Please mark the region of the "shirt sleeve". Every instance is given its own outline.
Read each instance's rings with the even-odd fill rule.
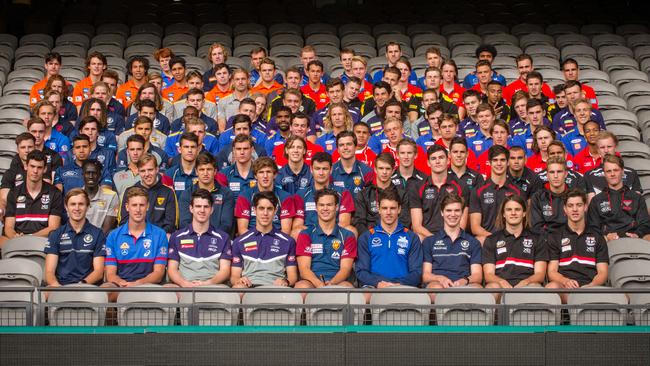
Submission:
[[[106,255],[106,235],[100,230],[98,230],[98,235],[96,240],[96,244],[94,250],[93,256],[96,257],[105,257]]]
[[[179,251],[178,242],[178,238],[176,234],[172,234],[169,240],[168,249],[168,259],[180,262],[180,256],[178,252]]]
[[[298,236],[296,243],[296,255],[299,256],[307,256],[311,257],[312,256],[311,249],[311,239],[309,235],[305,232],[303,230]]]
[[[355,212],[355,203],[350,191],[345,190],[341,194],[341,198],[339,208],[339,214],[347,213],[351,213]]]
[[[494,235],[493,235],[486,238],[482,248],[482,264],[496,264],[496,243]]]
[[[369,231],[360,236],[358,243],[358,257],[355,266],[355,271],[358,279],[361,285],[367,285],[376,287],[379,282],[387,279],[380,275],[371,272],[370,268],[371,266],[371,260],[368,245],[370,238]]]
[[[470,195],[469,206],[469,212],[472,213],[481,213],[481,209],[480,200],[477,190],[473,190]]]
[[[117,266],[117,259],[115,255],[115,251],[117,248],[115,247],[116,243],[117,229],[110,233],[106,241],[106,253],[105,266]]]
[[[470,246],[471,250],[470,257],[470,265],[475,264],[481,264],[482,262],[482,258],[481,247],[480,243],[477,239],[473,238],[470,241]]]
[[[350,232],[348,236],[345,238],[344,245],[344,249],[341,258],[351,258],[353,259],[357,257],[357,242],[355,236]]]
[[[548,262],[549,258],[548,248],[543,238],[538,236],[534,236],[533,238],[534,242],[534,249],[535,251],[534,256],[534,260],[535,262],[540,261],[544,261]]]
[[[118,216],[119,204],[119,198],[117,193],[113,194],[109,203],[107,212],[107,216],[113,217],[117,217]]]
[[[297,218],[304,219],[305,217],[305,204],[303,199],[300,195],[296,194],[295,196],[294,194],[294,207],[295,217]]]
[[[241,251],[241,246],[240,242],[236,241],[232,243],[232,265],[233,267],[242,268],[243,266],[243,259]]]
[[[51,209],[49,214],[55,216],[63,217],[64,212],[63,197],[62,192],[55,188],[51,190],[51,206],[50,204]]]
[[[297,216],[296,212],[295,201],[296,196],[289,196],[283,200],[280,205],[280,212],[279,216],[281,220],[285,219],[289,219],[293,218]]]
[[[16,193],[15,195],[16,190],[10,190],[7,196],[7,203],[5,211],[5,217],[15,217],[16,207]]]
[[[226,233],[224,241],[224,246],[221,255],[220,259],[232,261],[233,257],[232,252],[232,241],[228,235]]]
[[[548,256],[549,260],[559,260],[561,256],[561,251],[560,244],[559,240],[562,238],[556,235],[550,235],[546,241],[548,249]]]
[[[289,248],[286,259],[285,265],[286,267],[293,266],[297,266],[296,257],[296,243],[291,237],[289,240]]]
[[[422,245],[423,255],[423,262],[428,263],[433,263],[432,251],[433,237],[427,237],[424,241]]]
[[[596,238],[596,262],[599,263],[609,263],[609,257],[607,243],[604,237],[600,235],[599,234]]]
[[[55,230],[48,235],[48,239],[45,246],[44,251],[44,253],[49,254],[53,254],[58,255],[59,253],[59,230]]]
[[[422,264],[423,260],[422,247],[419,238],[415,233],[411,233],[410,244],[408,259],[408,269],[409,273],[404,277],[397,280],[401,284],[412,286],[417,286],[420,284],[422,276]]]
[[[154,264],[160,264],[165,265],[167,264],[168,254],[168,247],[169,245],[167,237],[164,233],[161,233],[160,237],[158,240],[158,246],[156,256],[154,262]]]
[[[241,194],[238,196],[234,211],[234,217],[239,218],[250,219],[251,215],[251,202],[245,197]]]

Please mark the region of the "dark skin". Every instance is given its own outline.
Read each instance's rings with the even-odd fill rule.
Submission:
[[[101,180],[101,171],[96,168],[96,166],[90,164],[85,166],[84,171],[83,169],[84,187],[85,191],[88,193],[89,197],[94,197],[100,189],[99,185]],[[102,231],[106,234],[116,227],[117,222],[117,218],[113,216],[106,216],[102,225]]]

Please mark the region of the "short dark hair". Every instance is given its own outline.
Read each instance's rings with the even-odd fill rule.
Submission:
[[[530,71],[527,75],[526,80],[527,83],[530,79],[538,79],[542,84],[544,81],[543,75],[540,72],[536,71],[532,70],[534,71]]]
[[[74,147],[74,143],[78,141],[85,141],[89,143],[90,143],[90,139],[87,135],[83,134],[80,134],[76,136],[72,139],[72,144]]]
[[[385,89],[388,93],[389,95],[392,91],[392,87],[387,82],[381,81],[377,81],[379,82],[374,83],[373,88],[373,94],[375,89]]]
[[[318,203],[319,199],[326,196],[333,196],[335,199],[335,204],[338,205],[339,203],[339,196],[338,192],[330,188],[323,188],[325,189],[318,190],[315,192],[314,197],[314,203]]]
[[[47,63],[54,60],[58,61],[60,65],[62,63],[62,59],[61,55],[57,52],[50,52],[46,54],[45,53],[44,59],[45,57],[45,63]]]
[[[312,157],[312,161],[311,159],[312,165],[316,162],[322,163],[325,162],[329,163],[330,167],[333,165],[332,156],[328,153],[322,151],[315,153]]]
[[[199,188],[191,194],[191,196],[190,205],[193,206],[196,199],[205,199],[209,202],[211,207],[214,204],[214,200],[212,195],[208,190],[201,188]]]
[[[181,64],[185,69],[186,65],[186,62],[184,58],[176,56],[169,61],[169,65],[170,69],[175,64]]]
[[[563,60],[561,64],[561,69],[564,69],[565,65],[569,64],[573,64],[577,67],[579,66],[578,62],[573,58],[567,58]]]
[[[482,44],[477,47],[475,53],[477,59],[479,57],[480,53],[485,52],[489,52],[492,56],[493,58],[497,56],[497,52],[496,48],[492,45],[488,44]]]
[[[566,206],[569,198],[577,197],[581,197],[582,202],[586,204],[588,200],[587,195],[584,191],[578,188],[571,188],[565,193],[564,200],[564,206]]]
[[[322,72],[323,70],[324,72],[324,67],[323,63],[319,60],[311,60],[307,65],[307,69],[308,71],[310,67],[314,65],[320,68]]]
[[[488,149],[488,160],[492,160],[498,156],[504,154],[505,154],[506,159],[509,159],[509,153],[508,149],[503,146],[499,145],[494,145]]]
[[[144,146],[146,143],[146,141],[143,136],[136,134],[132,134],[134,135],[129,136],[126,141],[126,145],[128,148],[129,143],[133,142],[137,142],[142,144]]]
[[[24,132],[16,136],[15,141],[16,145],[18,145],[24,141],[29,140],[30,140],[35,143],[35,138],[32,134],[28,132]]]
[[[216,167],[216,161],[213,155],[206,151],[199,153],[196,160],[196,167],[203,165],[210,165],[214,167]]]
[[[46,165],[47,157],[42,151],[34,149],[29,153],[28,154],[26,160],[27,163],[32,160],[40,162],[42,162]]]
[[[464,207],[465,204],[463,198],[458,195],[454,193],[446,195],[443,199],[442,199],[440,207],[441,211],[445,209],[446,206],[455,203],[459,203],[461,204],[461,208],[465,208]]]
[[[270,201],[274,207],[278,207],[279,203],[278,199],[274,192],[269,191],[265,191],[263,192],[259,192],[254,195],[252,203],[252,207],[257,207],[258,204],[260,200],[265,199]]]
[[[395,159],[391,153],[387,152],[381,152],[375,159],[375,167],[377,167],[377,163],[381,161],[382,162],[387,164],[393,167],[396,165]]]
[[[181,135],[179,142],[180,145],[182,145],[183,140],[185,140],[193,142],[198,146],[199,143],[198,136],[193,133],[189,132],[183,132]]]
[[[386,200],[393,201],[397,202],[399,206],[402,206],[401,198],[396,188],[393,187],[392,189],[386,189],[382,191],[378,194],[378,203],[381,204],[381,201]]]
[[[246,123],[250,129],[252,125],[252,122],[249,116],[244,114],[236,114],[233,118],[232,124],[233,130],[235,125],[243,123]]]
[[[292,113],[291,108],[290,108],[286,106],[282,105],[283,106],[277,106],[279,107],[275,108],[274,115],[277,116],[279,112],[283,111],[284,112],[288,112],[291,117]]]
[[[90,115],[81,119],[78,126],[78,131],[81,131],[87,124],[92,123],[96,123],[99,129],[100,122],[99,121],[96,117]]]
[[[437,144],[433,144],[427,148],[427,160],[433,154],[441,151],[445,153],[446,156],[447,154],[447,150],[442,146]]]
[[[347,137],[352,137],[355,145],[356,146],[358,142],[355,134],[351,131],[341,131],[336,137],[336,143],[337,147],[338,147],[340,139]]]
[[[88,166],[92,166],[96,168],[97,171],[101,173],[103,170],[103,164],[97,160],[95,159],[88,159],[82,163],[82,171],[86,171],[86,170]]]
[[[131,71],[132,67],[135,62],[139,62],[142,63],[145,69],[145,73],[147,73],[149,69],[150,65],[149,60],[146,58],[142,56],[135,56],[130,59],[129,60],[126,66],[128,74],[133,75]]]

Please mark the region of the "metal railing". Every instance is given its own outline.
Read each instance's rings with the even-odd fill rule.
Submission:
[[[416,326],[483,326],[496,325],[529,326],[582,325],[615,326],[650,325],[650,289],[636,288],[615,289],[609,288],[554,289],[534,288],[499,289],[461,288],[443,289],[392,288],[384,289],[332,288],[311,289],[267,288],[238,289],[215,287],[177,288],[157,287],[113,288],[77,287],[43,288],[23,287],[0,287],[0,326],[186,326],[190,325],[233,326],[340,326],[363,325]],[[561,304],[559,294],[587,297],[581,302]],[[108,302],[106,294],[120,292],[117,303]],[[646,301],[628,302],[635,297],[644,297]],[[92,293],[105,300],[92,302]],[[501,301],[495,302],[494,294],[498,294]],[[365,295],[370,295],[370,301],[366,303]],[[431,295],[435,295],[435,302],[431,302]]]

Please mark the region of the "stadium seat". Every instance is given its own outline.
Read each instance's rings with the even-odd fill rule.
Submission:
[[[431,299],[427,293],[393,293],[388,292],[381,292],[373,293],[369,304],[375,306],[371,309],[373,325],[399,325],[404,326],[425,325],[429,325],[429,319]],[[409,286],[397,286],[391,288],[412,288]]]
[[[603,95],[610,95],[617,96],[618,94],[618,90],[616,86],[610,83],[601,81],[595,81],[587,83],[594,89],[594,90],[597,96],[599,97]]]
[[[29,291],[0,291],[0,326],[25,326],[34,324],[37,317],[37,305],[33,298],[33,293]],[[27,313],[32,312],[31,322],[28,321],[29,317]],[[0,268],[0,283],[2,274]]]
[[[257,45],[247,44],[249,45],[244,45],[237,47],[233,50],[233,56],[241,58],[244,57],[249,57],[252,50],[257,48],[261,46]]]
[[[577,61],[579,65],[579,69],[582,71],[583,70],[592,69],[596,70],[600,69],[600,65],[596,59],[590,56],[576,56],[572,57]]]
[[[531,46],[550,46],[555,47],[555,41],[553,37],[549,35],[545,34],[537,33],[526,34],[521,36],[519,40],[519,46],[523,48],[527,48]]]
[[[164,326],[173,325],[178,299],[174,292],[157,292],[146,291],[140,292],[130,291],[120,292],[117,300],[118,314],[118,324],[122,326]],[[135,288],[152,289],[162,288],[162,286],[156,285],[142,285]]]
[[[195,309],[199,312],[193,316],[197,316],[198,325],[225,326],[237,325],[239,311],[240,299],[239,295],[234,292],[201,292],[196,293],[186,292],[181,293],[181,297],[179,303],[181,310],[181,325],[187,325],[191,324],[189,308],[193,301],[197,305]],[[224,285],[214,285],[212,286],[203,286],[200,288],[228,288]]]
[[[632,158],[626,158],[625,160],[624,158],[625,164],[625,166],[636,170],[638,175],[641,177],[641,176],[645,176],[650,175],[650,165],[648,164],[646,159]]]
[[[275,47],[284,45],[293,46],[300,48],[304,46],[304,42],[302,37],[298,35],[292,34],[276,34],[270,38],[269,43],[272,50]],[[295,55],[300,53],[296,53]]]
[[[338,29],[338,34],[341,39],[345,38],[346,36],[353,35],[366,35],[371,36],[372,30],[367,24],[355,23],[348,23],[346,24],[342,24]],[[336,32],[334,33],[328,33],[331,34],[337,34]]]
[[[334,35],[328,34],[313,34],[305,39],[305,44],[309,45],[316,46],[322,45],[335,47],[340,49],[340,41],[338,37]]]
[[[132,26],[130,31],[131,35],[149,35],[155,37],[159,39],[163,37],[164,29],[159,25],[155,23],[143,23],[139,24],[136,24]]]
[[[606,46],[620,46],[624,47],[625,43],[625,38],[619,35],[608,33],[604,34],[600,34],[593,36],[591,40],[591,44],[594,48],[599,49]]]
[[[572,325],[611,326],[617,325],[621,326],[626,324],[626,311],[624,307],[628,304],[627,296],[622,293],[569,293],[567,304],[572,306],[587,305],[594,306],[589,308],[582,308],[578,307],[569,309],[570,321]],[[618,307],[612,308],[614,305],[618,305]],[[592,287],[596,289],[601,287]]]
[[[290,326],[300,325],[300,319],[301,309],[295,306],[303,304],[302,298],[299,293],[277,292],[249,292],[244,294],[242,301],[244,314],[244,325],[252,325],[257,326],[268,325],[277,326],[281,325]],[[276,286],[261,286],[256,289],[268,289],[270,290],[287,288]],[[290,305],[286,307],[282,307],[282,305]]]
[[[355,51],[355,54],[359,55],[366,58],[366,59],[370,59],[378,56],[378,53],[375,47],[362,44],[350,44],[345,48],[349,48]]]
[[[60,75],[64,77],[68,82],[75,83],[79,82],[81,80],[86,77],[85,73],[77,69],[67,68],[62,68],[60,71]]]
[[[130,32],[129,28],[126,24],[120,23],[108,23],[97,26],[96,35],[112,34],[116,34],[121,35],[125,40],[129,36]]]
[[[609,75],[613,84],[619,87],[627,83],[632,82],[639,81],[647,83],[649,82],[648,75],[642,71],[636,70],[618,70],[612,71]]]
[[[232,37],[219,33],[208,33],[210,34],[205,34],[201,36],[198,40],[198,47],[206,46],[210,46],[214,43],[218,43],[224,46],[229,49],[232,49]]]
[[[520,75],[519,74],[518,70],[517,70],[513,68],[507,68],[501,69],[495,68],[501,75],[505,77],[508,84],[518,79]]]
[[[7,78],[7,82],[27,81],[32,83],[32,84],[37,82],[41,80],[44,76],[44,72],[40,70],[26,69],[20,70],[15,70],[10,73]]]
[[[272,37],[283,35],[297,36],[302,37],[303,31],[299,25],[291,23],[277,23],[269,26],[268,31],[269,37],[274,38]]]
[[[377,48],[381,50],[385,49],[386,45],[390,42],[398,43],[402,48],[407,47],[411,47],[411,38],[403,34],[382,34],[376,38]]]
[[[114,46],[118,47],[122,49],[126,47],[126,38],[125,38],[118,34],[99,34],[91,40],[91,47],[102,46]]]
[[[29,69],[35,69],[33,70],[43,71],[43,64],[44,66],[43,58],[39,57],[24,57],[14,63],[14,70]],[[7,61],[7,67],[3,67],[3,71],[8,73],[10,70],[10,65]],[[0,61],[2,60],[4,59],[0,59]],[[5,68],[8,70],[4,70]]]
[[[639,308],[634,308],[631,310],[633,315],[635,324],[638,326],[650,326],[650,294],[635,293],[633,294],[628,294],[630,301],[630,305],[636,306]]]
[[[47,242],[47,238],[29,235],[21,236],[6,241],[2,250],[2,258],[6,259],[19,257],[31,260],[39,264],[43,269],[44,267],[45,255],[44,250]]]
[[[7,95],[20,94],[28,95],[34,83],[29,81],[11,81],[4,86],[3,91],[3,95]]]
[[[562,34],[555,37],[555,45],[561,49],[566,47],[577,46],[587,46],[591,49],[591,43],[590,39],[586,36],[581,34]]]
[[[447,37],[458,34],[467,33],[474,33],[474,28],[472,25],[463,23],[451,23],[449,24],[442,25],[440,33],[444,36]]]
[[[458,293],[449,292],[445,293],[437,293],[435,299],[437,325],[446,326],[468,326],[491,325],[494,323],[494,316],[495,312],[494,307],[495,303],[495,299],[493,295],[489,293]]]
[[[12,159],[10,157],[2,156],[4,157],[0,157],[0,173],[4,173],[10,168]],[[7,125],[2,125],[2,130],[6,129]],[[19,126],[17,125],[13,125],[13,124],[10,126]]]
[[[37,44],[31,44],[27,45],[24,45],[16,49],[14,55],[15,60],[20,60],[26,57],[37,57],[41,59],[41,63],[43,64],[43,58],[46,54],[50,52],[50,48]]]
[[[48,306],[48,316],[49,324],[53,326],[102,326],[105,324],[106,312],[106,305],[108,302],[108,296],[106,292],[97,288],[96,286],[84,284],[72,284],[61,287],[64,288],[80,288],[97,289],[97,291],[51,291],[47,300]]]
[[[580,32],[577,26],[569,24],[551,24],[546,27],[545,32],[545,33],[550,35],[552,36],[556,36],[564,34],[576,33]]]
[[[407,26],[406,34],[413,38],[418,35],[435,34],[440,33],[440,28],[436,25],[429,23],[417,23],[415,24],[411,24]]]
[[[74,33],[65,33],[57,37],[55,42],[55,46],[59,46],[72,45],[81,47],[85,49],[88,49],[90,45],[90,40],[88,36],[84,34]]]
[[[481,44],[482,40],[478,35],[470,33],[459,33],[448,36],[448,46],[453,50],[456,46],[465,45],[470,45],[476,48]]]
[[[268,48],[268,41],[265,35],[257,34],[251,34],[245,33],[247,34],[242,34],[235,36],[233,44],[235,48],[252,45],[258,47]]]
[[[511,34],[503,33],[497,33],[493,34],[488,34],[483,37],[483,43],[487,44],[491,44],[495,46],[500,46],[504,45],[513,46],[519,46],[519,39]],[[501,55],[501,52],[498,53]]]
[[[0,286],[15,286],[36,287],[40,286],[43,280],[43,269],[39,264],[31,260],[24,258],[9,258],[0,260]]]
[[[590,46],[579,44],[573,44],[562,47],[557,46],[561,49],[561,58],[563,59],[579,57],[587,57],[591,58],[595,60],[597,59],[597,54],[595,50]]]
[[[638,124],[638,119],[636,115],[626,110],[609,110],[602,112],[603,118],[606,122],[607,125],[624,125],[632,127],[637,128]]]
[[[510,33],[518,37],[523,37],[527,35],[534,34],[544,34],[544,29],[541,25],[537,24],[525,23],[521,23],[515,25],[510,28]]]
[[[18,39],[15,35],[11,34],[4,33],[0,33],[0,45],[4,45],[8,46],[12,49],[16,49],[18,46]]]
[[[50,50],[54,45],[54,41],[53,37],[47,34],[37,33],[29,34],[22,36],[19,43],[20,47],[31,45],[36,45],[44,47]]]
[[[64,56],[63,58],[62,56],[62,67],[65,68],[70,68],[78,70],[84,73],[88,70],[87,69],[85,63],[85,58],[79,57],[68,56]]]
[[[366,45],[370,47],[374,48],[376,44],[375,38],[369,35],[360,33],[354,33],[352,34],[348,34],[340,38],[341,43],[341,47],[344,48],[354,44],[362,45]]]
[[[495,48],[497,49],[498,55],[497,57],[509,57],[514,59],[518,56],[524,52],[518,46],[512,45],[500,44],[502,45],[496,45]]]
[[[598,49],[598,59],[601,63],[605,60],[609,58],[622,56],[626,56],[631,58],[635,57],[633,51],[628,48],[624,46],[614,45],[606,45],[608,46],[603,46]]]
[[[559,84],[564,83],[564,76],[562,72],[558,70],[545,69],[539,70],[538,71],[543,75],[545,82],[552,86]]]
[[[552,307],[561,305],[561,300],[559,294],[549,293],[509,293],[502,296],[501,303],[509,306],[509,325],[522,326],[543,326],[560,325],[561,321],[561,309]],[[517,305],[525,305],[522,307]]]
[[[517,68],[515,59],[511,57],[509,57],[498,55],[500,56],[495,57],[492,63],[492,68],[498,70],[511,69],[516,70]]]
[[[616,33],[626,37],[637,34],[646,33],[650,32],[647,26],[643,24],[623,24],[616,27]]]
[[[179,22],[181,23],[168,24],[165,28],[165,36],[178,35],[186,35],[191,37],[195,39],[198,35],[198,31],[197,27],[192,24]]]
[[[20,130],[16,128],[23,126],[23,132],[27,131],[24,127],[24,120],[29,119],[30,113],[24,109],[12,108],[8,108],[6,109],[2,109],[2,113],[0,115],[0,123],[2,123],[2,128],[0,132],[0,137],[9,138],[13,135],[17,136],[19,133],[15,135],[13,134]]]
[[[618,57],[612,57],[605,60],[601,63],[602,70],[609,73],[609,72],[617,70],[634,69],[639,70],[639,65],[637,61],[630,57],[622,56]]]
[[[452,57],[454,60],[458,58],[466,58],[473,59],[475,64],[476,60],[475,55],[476,46],[474,45],[458,45],[452,49]]]
[[[325,292],[321,293],[315,292],[307,293],[305,300],[305,305],[310,305],[311,307],[306,308],[306,324],[309,326],[335,326],[344,324],[344,312],[343,307],[348,303],[348,299],[353,306],[350,310],[353,312],[352,317],[354,325],[362,325],[364,321],[364,309],[360,306],[365,304],[365,300],[362,294],[358,293],[350,293],[349,295],[343,292]],[[324,289],[331,288],[337,288],[344,289],[346,287],[331,285],[323,287]]]
[[[288,45],[279,45],[272,48],[271,48],[270,52],[270,56],[279,57],[295,57],[295,55],[299,54],[300,50],[300,47],[296,46]]]
[[[0,110],[8,108],[17,108],[25,110],[30,112],[29,105],[29,96],[25,95],[7,95],[9,96],[4,96],[0,98]]]
[[[79,46],[73,45],[60,45],[62,46],[57,46],[51,51],[59,53],[63,57],[74,57],[85,58],[87,54],[87,48]]]
[[[123,48],[118,46],[112,45],[98,45],[90,48],[88,51],[89,54],[93,52],[99,52],[102,54],[107,57],[111,57],[122,58],[123,56]]]
[[[650,96],[650,83],[646,81],[632,81],[619,86],[619,95],[624,98],[628,99],[635,96]]]
[[[645,46],[640,46],[635,48],[633,52],[634,52],[634,58],[638,61],[640,62],[650,58],[650,45],[643,45]]]
[[[581,27],[581,33],[590,36],[594,36],[594,39],[600,35],[606,34],[610,34],[614,31],[613,27],[609,24],[586,24]]]
[[[534,66],[536,70],[548,69],[553,70],[558,70],[560,67],[558,59],[556,58],[541,56],[539,56],[534,58]]]
[[[476,26],[476,33],[483,37],[490,35],[499,34],[505,34],[509,32],[509,28],[506,25],[498,23],[488,23],[484,24]]]
[[[620,141],[618,148],[622,157],[625,158],[639,158],[650,159],[650,148],[645,142],[640,142],[641,136],[638,129],[627,126],[612,126],[611,131],[617,135]],[[609,125],[607,130],[610,130]]]
[[[176,45],[189,46],[187,47],[196,48],[197,41],[196,37],[189,35],[181,33],[177,33],[175,34],[171,34],[166,36],[162,41],[162,47],[170,47]]]
[[[242,35],[257,35],[261,36],[266,37],[266,27],[263,25],[255,23],[242,23],[234,26],[233,29],[233,35],[235,38]]]
[[[153,54],[158,48],[150,45],[146,45],[140,44],[142,45],[134,45],[127,47],[124,51],[124,59],[128,60],[135,56],[149,56]]]
[[[3,138],[5,139],[0,138],[0,156],[7,156],[12,157],[17,154],[17,149],[15,143],[15,139],[13,138]],[[6,96],[8,97],[12,97],[13,95],[11,96]]]
[[[195,57],[196,55],[196,49],[195,47],[191,47],[186,45],[175,44],[173,45],[169,45],[168,47],[173,51],[176,56],[185,58],[190,57]],[[157,66],[157,63],[152,63],[153,67]]]
[[[337,47],[332,46],[328,45],[315,45],[314,47],[316,51],[316,54],[319,59],[321,59],[324,57],[337,58],[339,57],[340,49]]]
[[[645,259],[628,259],[618,263],[610,268],[609,276],[612,286],[619,288],[650,288],[650,262]]]
[[[148,34],[134,34],[129,37],[126,42],[127,49],[134,46],[149,46],[155,49],[160,48],[161,42],[161,38],[152,34]]]
[[[547,57],[552,58],[558,60],[560,59],[560,52],[555,46],[542,44],[537,45],[533,44],[534,45],[528,45],[525,49],[525,53],[529,54],[533,59],[535,63],[537,57]]]
[[[598,99],[599,107],[600,110],[626,110],[627,106],[626,102],[622,98],[615,96],[603,96]]]
[[[628,46],[629,47],[634,49],[640,46],[646,46],[650,45],[650,34],[642,33],[644,34],[639,34],[631,35],[627,37],[626,42]]]
[[[438,34],[419,34],[412,37],[411,41],[413,48],[417,49],[418,48],[423,46],[432,47],[430,46],[439,47],[447,47],[447,42],[446,38]]]
[[[233,31],[231,26],[227,24],[223,23],[206,23],[201,26],[199,32],[200,35],[213,34],[221,34],[228,37],[228,38],[232,38]]]

